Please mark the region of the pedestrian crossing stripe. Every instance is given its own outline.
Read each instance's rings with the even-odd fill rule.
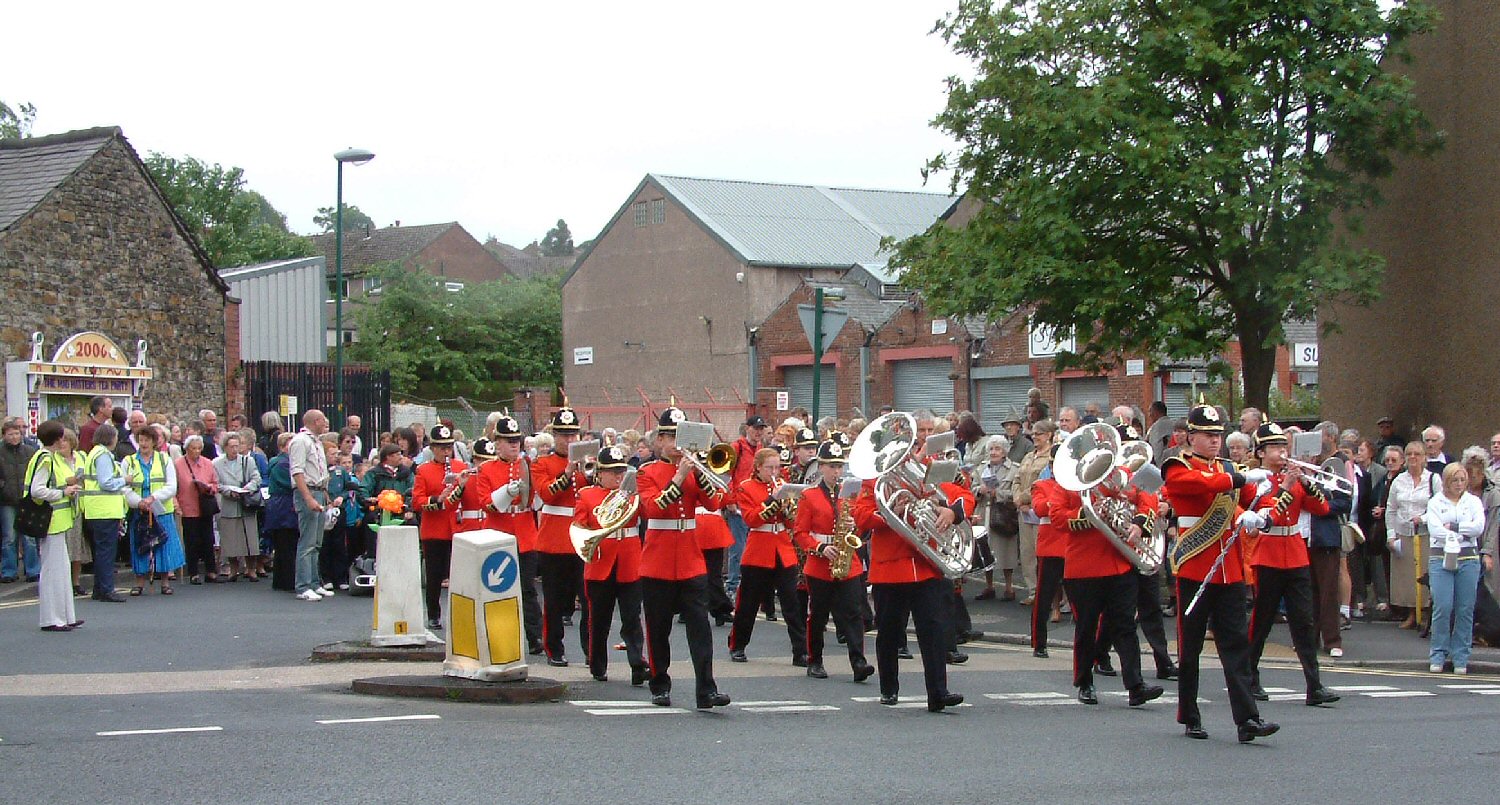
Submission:
[[[745,712],[766,713],[801,712],[818,712],[839,711],[839,707],[831,705],[821,705],[802,704],[798,705],[752,706],[743,706],[742,708]]]
[[[1004,701],[1020,701],[1046,699],[1060,699],[1072,698],[1063,693],[1050,691],[1045,692],[1001,693],[987,693],[983,695],[987,698]]]
[[[1338,692],[1362,693],[1377,692],[1387,692],[1399,690],[1393,686],[1375,685],[1346,685],[1344,686],[1330,686],[1331,690]]]
[[[585,709],[584,712],[593,715],[607,716],[622,715],[667,714],[685,714],[690,711],[681,708],[661,707],[650,705],[638,706],[642,703],[637,702],[635,707],[613,707],[594,709]]]
[[[1361,692],[1361,695],[1372,698],[1400,698],[1417,697],[1436,696],[1436,693],[1429,691],[1413,691],[1391,690],[1389,691],[1379,691]]]
[[[1464,684],[1447,684],[1439,685],[1439,687],[1447,689],[1464,690],[1471,690],[1475,692],[1494,689],[1500,689],[1500,684],[1488,683],[1468,683]]]

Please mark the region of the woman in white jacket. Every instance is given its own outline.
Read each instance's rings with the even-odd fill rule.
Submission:
[[[1430,643],[1430,672],[1443,671],[1445,661],[1451,661],[1456,674],[1466,674],[1471,651],[1475,603],[1481,567],[1478,540],[1484,529],[1484,514],[1482,502],[1468,491],[1468,473],[1462,464],[1454,463],[1444,468],[1442,475],[1442,492],[1429,500],[1425,519],[1430,533],[1428,566],[1429,584],[1433,601]]]
[[[1430,499],[1441,494],[1440,484],[1426,466],[1426,453],[1420,442],[1411,442],[1404,448],[1406,467],[1391,483],[1385,513],[1388,535],[1387,545],[1390,552],[1390,604],[1408,611],[1400,629],[1416,628],[1415,608],[1418,603],[1417,579],[1420,574],[1418,567],[1425,569],[1427,527],[1425,523],[1427,505]]]

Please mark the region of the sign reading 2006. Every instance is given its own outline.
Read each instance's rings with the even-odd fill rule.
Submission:
[[[518,562],[512,554],[501,549],[491,554],[486,558],[481,567],[481,577],[484,584],[490,592],[499,594],[507,592],[515,585],[519,573]]]

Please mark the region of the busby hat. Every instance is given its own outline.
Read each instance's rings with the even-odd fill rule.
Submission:
[[[565,405],[555,412],[551,421],[552,432],[575,433],[580,430],[580,424],[576,413],[572,408]]]
[[[794,459],[791,448],[784,445],[782,445],[775,448],[778,450],[780,459],[784,467],[785,466],[791,464]]]
[[[813,429],[804,427],[797,431],[795,442],[795,447],[814,446],[818,446],[819,442],[816,432]]]
[[[618,445],[611,445],[600,450],[598,454],[596,468],[602,470],[624,469],[629,466],[627,453],[625,449]]]
[[[847,448],[837,440],[831,439],[821,443],[818,448],[817,459],[820,463],[837,464],[847,464]]]
[[[1272,444],[1288,444],[1289,440],[1281,427],[1273,422],[1267,422],[1257,429],[1255,436],[1257,449]]]
[[[429,433],[429,444],[436,446],[451,446],[454,442],[453,430],[448,425],[438,424],[433,427]]]
[[[1216,409],[1212,406],[1201,403],[1191,409],[1187,418],[1187,429],[1189,433],[1199,432],[1204,433],[1224,433],[1224,424],[1222,418]]]
[[[519,439],[523,437],[518,421],[514,417],[507,415],[503,415],[496,421],[495,432],[495,438],[514,439]]]
[[[686,420],[685,414],[681,409],[674,406],[669,406],[659,416],[657,429],[661,433],[668,433],[675,434],[678,424]]]
[[[494,444],[490,439],[484,438],[480,438],[475,441],[472,447],[473,457],[476,463],[485,460],[495,459],[497,455]]]

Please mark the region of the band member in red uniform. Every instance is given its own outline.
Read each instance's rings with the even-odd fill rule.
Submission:
[[[528,462],[522,455],[523,435],[516,420],[507,414],[497,420],[493,443],[497,459],[483,464],[476,479],[481,499],[486,500],[484,527],[515,535],[520,562],[520,577],[522,588],[522,612],[529,654],[534,656],[543,654],[540,604],[536,587],[537,565],[537,525],[532,504],[536,497],[531,488],[531,470]]]
[[[697,506],[717,511],[725,498],[698,473],[676,446],[676,426],[686,418],[681,410],[670,406],[660,417],[655,438],[657,460],[640,467],[637,478],[641,514],[647,521],[641,568],[641,585],[653,705],[671,706],[670,633],[674,613],[681,613],[696,677],[696,705],[700,710],[730,704],[730,697],[718,691],[713,675],[712,634],[706,607],[707,570],[695,536]]]
[[[817,434],[813,429],[805,427],[798,429],[792,452],[792,461],[787,466],[787,480],[793,483],[815,485],[819,483],[821,477],[808,474],[814,459],[818,454],[820,444]]]
[[[854,505],[855,525],[862,531],[870,531],[870,559],[869,578],[874,599],[877,629],[876,650],[882,704],[893,705],[898,702],[898,652],[903,641],[908,617],[913,621],[923,665],[928,710],[934,713],[963,702],[963,695],[949,692],[947,682],[944,618],[949,610],[948,598],[952,596],[952,583],[885,521],[875,505],[875,480],[866,481]],[[947,506],[937,509],[936,526],[946,529],[956,523],[964,524],[972,513],[976,502],[971,492],[951,482],[940,487]]]
[[[538,530],[538,569],[541,577],[543,596],[543,642],[549,666],[565,667],[569,664],[564,654],[564,618],[571,616],[583,587],[583,563],[574,550],[569,537],[569,528],[573,521],[576,491],[589,483],[579,466],[571,466],[568,459],[569,447],[577,439],[580,428],[576,414],[571,408],[564,406],[553,415],[551,430],[555,440],[554,452],[531,463],[533,486],[542,502]],[[588,614],[585,607],[580,620],[579,637],[581,649],[586,653],[589,645]]]
[[[1308,551],[1298,524],[1303,512],[1327,517],[1332,508],[1319,486],[1308,483],[1300,466],[1288,462],[1288,440],[1279,425],[1273,422],[1261,425],[1256,434],[1256,452],[1271,477],[1256,486],[1247,486],[1248,507],[1268,520],[1250,558],[1258,579],[1251,621],[1250,663],[1253,695],[1258,702],[1270,699],[1259,683],[1259,662],[1281,602],[1285,598],[1288,628],[1306,679],[1306,705],[1315,706],[1338,701],[1340,697],[1322,685],[1317,655],[1318,637],[1313,618],[1312,581]]]
[[[452,536],[457,528],[461,489],[470,479],[466,464],[452,457],[454,439],[451,428],[441,424],[433,427],[429,435],[429,445],[434,459],[416,467],[413,491],[413,507],[420,512],[419,535],[424,560],[425,598],[430,628],[441,629],[442,593],[449,576],[452,548]]]
[[[1075,628],[1073,656],[1075,685],[1080,703],[1098,705],[1093,676],[1100,638],[1106,639],[1119,653],[1122,679],[1129,694],[1129,706],[1136,707],[1161,696],[1164,691],[1160,686],[1146,686],[1141,675],[1140,649],[1135,626],[1137,585],[1135,567],[1082,512],[1082,494],[1059,486],[1049,510],[1051,521],[1065,523],[1067,530],[1064,570],[1064,584],[1074,612]],[[1135,513],[1127,536],[1138,542],[1153,527],[1156,496],[1141,494],[1134,504]]]
[[[596,681],[607,681],[608,637],[617,601],[621,620],[621,635],[625,643],[633,687],[643,684],[648,674],[640,616],[640,584],[641,542],[637,530],[638,512],[612,532],[602,537],[593,555],[587,558],[585,565],[585,600],[589,609],[590,643],[587,655],[591,674]],[[574,525],[592,531],[602,528],[594,511],[619,487],[629,465],[627,452],[622,446],[603,447],[598,456],[595,474],[596,484],[579,489],[576,496]]]
[[[1049,617],[1064,577],[1067,543],[1066,516],[1052,516],[1052,509],[1060,504],[1064,491],[1048,472],[1032,485],[1032,507],[1039,520],[1036,550],[1038,588],[1034,597],[1031,624],[1031,640],[1034,656],[1044,658],[1048,656],[1047,646]],[[1053,446],[1054,459],[1058,446]]]
[[[707,580],[707,608],[717,627],[731,621],[734,614],[734,605],[726,592],[725,583],[726,550],[733,545],[733,536],[722,512],[712,511],[700,506],[695,513],[697,541],[703,553],[708,575]]]
[[[733,543],[726,553],[726,588],[728,597],[735,598],[740,582],[740,563],[748,537],[748,528],[735,500],[739,484],[751,474],[754,454],[764,445],[768,424],[764,418],[758,415],[752,415],[744,422],[743,435],[731,443],[737,458],[723,511],[723,516],[732,533]]]
[[[1237,497],[1246,482],[1257,483],[1268,475],[1264,470],[1251,470],[1248,478],[1219,457],[1225,427],[1215,408],[1200,403],[1188,415],[1188,452],[1169,458],[1163,463],[1164,493],[1176,515],[1179,534],[1170,556],[1177,580],[1179,666],[1180,670],[1178,719],[1189,738],[1207,739],[1197,702],[1200,656],[1207,627],[1212,626],[1240,742],[1247,742],[1276,733],[1280,725],[1262,720],[1250,690],[1249,640],[1245,609],[1246,596],[1240,547],[1233,534],[1236,527],[1259,528],[1259,514],[1241,512]],[[1201,586],[1205,588],[1193,611],[1188,611]]]
[[[752,474],[740,484],[737,500],[740,510],[750,531],[741,564],[741,585],[738,591],[735,616],[728,640],[731,661],[746,662],[745,650],[750,641],[756,618],[756,603],[774,589],[784,613],[795,666],[806,667],[806,620],[795,617],[798,608],[796,591],[798,564],[792,541],[788,512],[792,505],[790,500],[775,497],[775,491],[781,484],[781,460],[776,450],[764,447],[755,454]]]
[[[844,447],[831,441],[822,444],[817,453],[820,482],[802,495],[798,503],[793,538],[807,554],[803,570],[808,585],[809,611],[806,629],[807,675],[816,678],[828,678],[823,663],[824,633],[831,612],[838,633],[844,638],[855,682],[862,682],[875,672],[864,656],[863,621],[859,602],[864,596],[863,565],[856,552],[851,558],[848,573],[836,579],[831,571],[831,561],[839,555],[834,543],[841,507],[847,511],[848,529],[854,534],[852,509],[853,496],[841,499],[841,480],[846,462]]]
[[[465,486],[460,500],[456,533],[460,533],[485,529],[486,507],[490,499],[478,479],[483,472],[484,466],[496,458],[495,445],[490,439],[481,438],[474,441],[471,452],[473,464],[471,468],[474,476]]]

